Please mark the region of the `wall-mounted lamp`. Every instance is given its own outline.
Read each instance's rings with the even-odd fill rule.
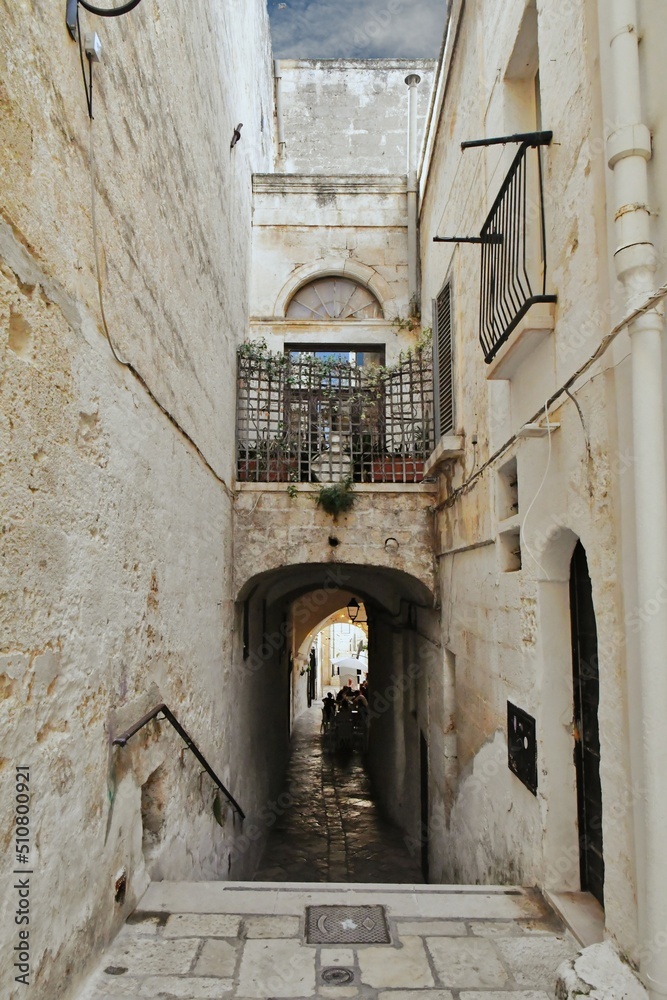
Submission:
[[[134,9],[142,0],[131,0],[115,8],[98,8],[88,3],[87,0],[66,0],[66,22],[67,28],[73,40],[77,40],[78,26],[78,20],[77,16],[79,4],[90,13],[103,17],[115,17],[123,15]]]
[[[357,619],[360,611],[360,605],[356,598],[353,596],[347,606],[347,613],[352,623],[363,624],[367,623],[368,619]]]

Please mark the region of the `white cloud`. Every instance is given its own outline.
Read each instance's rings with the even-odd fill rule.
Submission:
[[[416,58],[437,56],[444,28],[446,0],[279,0],[269,0],[269,12],[271,17],[274,52],[277,58]]]

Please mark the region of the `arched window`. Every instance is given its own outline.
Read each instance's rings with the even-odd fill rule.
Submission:
[[[289,302],[286,312],[286,318],[301,320],[356,320],[383,319],[382,308],[378,300],[368,288],[349,278],[337,277],[322,277],[311,281],[300,288]]]

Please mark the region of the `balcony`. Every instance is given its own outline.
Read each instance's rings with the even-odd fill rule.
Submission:
[[[433,242],[481,244],[481,269],[479,338],[489,370],[487,378],[510,379],[536,343],[548,337],[553,327],[553,316],[557,295],[547,293],[547,263],[541,147],[552,142],[553,132],[544,131],[463,142],[462,149],[519,143],[519,148],[478,237],[470,236],[435,236]]]
[[[345,361],[322,358],[314,354],[271,354],[262,344],[243,344],[238,353],[237,432],[237,481],[244,483],[327,483],[348,479],[361,483],[419,483],[424,476],[424,463],[434,448],[432,361],[427,349],[410,352],[391,368],[375,365],[360,367]]]
[[[533,139],[522,142],[482,229],[480,236],[482,254],[480,300],[480,340],[486,363],[490,364],[534,305],[556,303],[556,296],[547,294],[547,272],[542,169],[540,147],[551,133],[538,133]],[[521,326],[530,336],[531,324],[527,321]]]

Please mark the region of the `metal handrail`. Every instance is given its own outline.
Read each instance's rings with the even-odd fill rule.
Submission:
[[[215,783],[238,813],[243,820],[245,818],[245,814],[234,798],[217,776],[197,746],[186,731],[181,725],[165,703],[156,706],[121,735],[113,739],[112,745],[124,747],[130,739],[134,735],[149,722],[160,714],[170,723]]]

